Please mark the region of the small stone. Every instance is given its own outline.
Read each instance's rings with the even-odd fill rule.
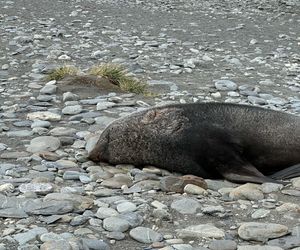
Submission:
[[[125,234],[121,232],[110,232],[106,234],[106,236],[108,239],[123,240],[125,238]]]
[[[27,151],[33,153],[34,153],[42,151],[53,151],[57,150],[60,146],[60,141],[58,138],[51,136],[40,136],[42,137],[37,137],[33,139],[30,141],[30,145],[27,147]]]
[[[208,195],[208,192],[204,189],[200,187],[193,184],[187,184],[184,188],[184,192],[189,194],[200,195],[206,195],[204,196]]]
[[[236,200],[237,199],[256,200],[260,200],[264,198],[264,196],[259,185],[250,183],[248,183],[243,185],[242,185],[234,189],[229,193],[229,197]]]
[[[244,223],[239,227],[238,232],[239,237],[240,237],[245,240],[252,240],[264,242],[269,239],[277,238],[287,234],[288,232],[288,227],[279,224],[269,223],[248,222]]]
[[[115,176],[109,179],[103,181],[101,184],[103,186],[111,188],[121,188],[123,185],[130,186],[132,185],[132,181],[130,177],[128,175],[122,174],[116,174]]]
[[[294,249],[294,247],[300,247],[300,237],[298,236],[286,236],[278,239],[274,239],[267,242],[268,245],[273,246],[281,247],[283,249]]]
[[[84,238],[82,240],[83,245],[87,247],[87,249],[92,250],[110,250],[110,248],[108,244],[101,240],[92,239]]]
[[[300,177],[296,177],[298,178],[294,178],[293,177],[292,182],[293,187],[300,189]]]
[[[40,93],[43,94],[47,94],[52,95],[50,94],[55,94],[57,90],[57,86],[55,85],[45,85],[41,90],[40,88]]]
[[[270,210],[263,209],[260,209],[256,210],[256,211],[252,213],[251,217],[254,219],[257,219],[264,218],[270,214]]]
[[[188,198],[184,198],[182,199],[173,201],[171,204],[171,208],[175,210],[180,213],[185,214],[194,214],[196,213],[198,208],[200,208],[200,203],[196,200]]]
[[[171,192],[182,193],[185,185],[184,184],[184,180],[181,179],[181,178],[173,176],[167,176],[162,178],[161,178],[160,182],[161,190],[167,192]]]
[[[63,100],[64,102],[69,101],[74,101],[79,100],[79,96],[75,94],[74,94],[71,92],[66,92],[64,93],[63,94]]]
[[[53,185],[52,185],[48,183],[26,183],[22,184],[19,187],[20,192],[24,193],[29,192],[33,192],[39,194],[44,194],[51,193],[54,189]]]
[[[61,119],[61,115],[47,111],[40,111],[38,112],[30,113],[27,115],[27,119],[32,120],[38,120],[55,121],[60,121]]]
[[[163,236],[159,233],[158,233],[153,230],[149,228],[143,227],[137,227],[131,230],[130,229],[129,235],[135,240],[142,243],[149,244],[153,243],[154,242],[159,242],[163,240]]]
[[[300,206],[299,204],[291,203],[285,203],[280,206],[276,208],[276,211],[281,213],[290,212],[295,212],[300,213]]]
[[[204,237],[205,238],[210,238],[221,239],[225,237],[225,235],[224,231],[212,225],[208,224],[202,224],[198,225],[195,225],[187,227],[184,229],[180,229],[176,230],[179,238],[197,238],[199,239]]]
[[[269,246],[253,245],[247,245],[243,246],[238,246],[237,250],[283,250],[282,248],[273,246]]]
[[[49,131],[50,135],[55,136],[73,136],[77,131],[76,129],[68,127],[55,127],[55,128]]]
[[[267,194],[269,193],[276,192],[282,189],[283,187],[283,185],[282,184],[272,183],[263,183],[261,186],[261,188],[262,192]]]
[[[97,102],[97,106],[96,109],[99,110],[105,110],[109,108],[113,107],[117,104],[113,102],[99,102],[98,104]]]
[[[31,125],[31,128],[41,127],[44,128],[49,128],[51,125],[52,124],[48,121],[35,120]]]
[[[103,220],[103,228],[104,228],[108,231],[124,232],[128,230],[130,225],[129,224],[126,220],[121,218],[115,217],[108,217]]]
[[[111,208],[104,207],[100,207],[97,211],[96,215],[98,218],[103,219],[110,217],[119,215],[119,214],[115,209]]]
[[[48,241],[42,244],[40,248],[40,250],[54,250],[52,249],[61,250],[70,250],[74,249],[69,243],[67,240],[57,240],[53,241]]]
[[[20,245],[23,245],[28,242],[32,240],[34,240],[40,235],[48,232],[46,228],[41,227],[37,227],[32,229],[31,229],[26,232],[22,233],[15,234],[13,237]]]
[[[232,91],[236,90],[238,86],[237,85],[237,84],[229,80],[219,80],[215,82],[215,86],[218,90],[227,91]]]
[[[213,240],[209,245],[209,249],[214,250],[234,250],[238,247],[237,246],[236,242],[235,242],[231,240]]]
[[[120,213],[124,213],[133,212],[137,210],[137,208],[135,204],[131,202],[123,202],[117,205],[117,211]]]
[[[73,115],[80,114],[82,111],[83,110],[81,105],[74,105],[72,106],[66,106],[66,107],[62,109],[62,113],[65,115]]]

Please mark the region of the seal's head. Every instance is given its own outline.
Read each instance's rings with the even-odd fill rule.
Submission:
[[[102,161],[114,164],[126,163],[137,164],[141,164],[150,159],[154,158],[160,153],[163,146],[162,142],[179,134],[187,120],[182,114],[181,109],[174,107],[169,107],[167,108],[159,108],[146,110],[134,113],[130,115],[112,122],[103,132],[94,148],[90,153],[89,158],[94,161]]]

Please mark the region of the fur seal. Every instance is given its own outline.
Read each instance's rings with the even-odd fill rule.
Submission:
[[[194,104],[177,104],[151,108],[143,111],[137,112],[113,122],[103,131],[99,140],[89,155],[90,160],[108,162],[112,164],[132,164],[136,166],[153,165],[161,168],[186,174],[192,174],[206,178],[224,178],[230,181],[242,183],[247,182],[261,183],[266,182],[276,182],[275,179],[280,179],[300,176],[300,116],[253,106],[222,103],[196,103]]]

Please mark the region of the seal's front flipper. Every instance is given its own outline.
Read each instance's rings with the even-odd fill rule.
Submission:
[[[280,183],[280,182],[269,177],[265,176],[260,172],[252,165],[249,163],[245,163],[245,165],[237,166],[234,167],[230,166],[225,166],[219,167],[217,168],[220,174],[227,180],[232,182],[241,183],[250,182],[255,183],[259,183],[259,184],[267,182]]]
[[[300,175],[300,163],[292,166],[279,171],[269,176],[271,178],[278,179],[285,179],[299,177]]]

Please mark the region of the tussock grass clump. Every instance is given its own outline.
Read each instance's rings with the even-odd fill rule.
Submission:
[[[51,80],[58,80],[62,79],[67,76],[74,76],[78,74],[79,70],[74,66],[70,66],[66,65],[64,66],[63,66],[54,70],[53,72],[48,75],[48,79]]]
[[[126,69],[122,66],[121,65],[113,64],[107,63],[109,64],[101,64],[90,69],[89,74],[103,77],[107,79],[112,83],[120,87],[121,90],[138,94],[143,94],[146,92],[146,88],[147,84],[144,82],[137,79],[132,76],[128,75],[128,73]]]

